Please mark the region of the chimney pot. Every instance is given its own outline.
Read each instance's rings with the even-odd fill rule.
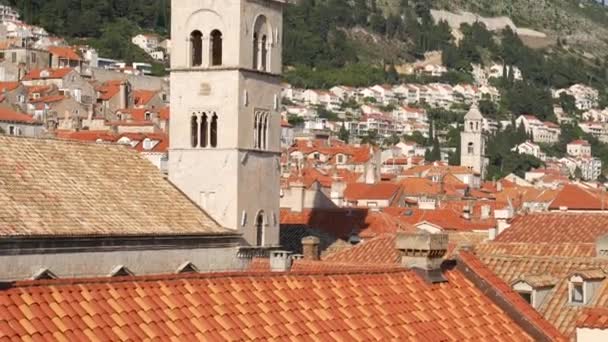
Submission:
[[[306,260],[313,260],[315,261],[320,260],[320,247],[319,249],[320,242],[320,238],[313,236],[309,236],[302,239],[302,246],[304,258]]]
[[[396,248],[400,251],[402,256],[401,263],[403,267],[414,269],[430,283],[446,282],[441,271],[441,265],[443,262],[443,258],[447,252],[449,238],[447,234],[443,233],[438,234],[418,233],[398,233],[396,243]]]
[[[276,251],[271,251],[270,260],[270,268],[272,272],[288,272],[291,270],[292,262],[291,252],[278,250]]]
[[[608,258],[608,234],[601,236],[596,240],[596,256],[599,257],[604,258]]]

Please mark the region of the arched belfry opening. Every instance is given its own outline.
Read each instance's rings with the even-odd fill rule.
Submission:
[[[267,18],[263,15],[259,15],[256,19],[253,32],[253,55],[252,57],[254,69],[265,71],[269,71],[270,51],[270,39],[272,32],[268,23]]]
[[[200,133],[200,147],[204,147],[203,148],[207,147],[208,143],[208,133],[207,135],[208,129],[208,118],[206,113],[203,113],[202,118],[201,116]]]
[[[203,36],[201,32],[195,29],[190,35],[191,57],[191,66],[195,67],[202,65],[202,48],[203,42],[202,38]]]
[[[217,147],[218,141],[218,118],[217,114],[214,113],[212,117],[210,131],[210,144],[213,148]]]
[[[256,244],[257,246],[261,246],[263,245],[264,225],[265,225],[264,212],[260,211],[257,216],[256,219],[255,223],[256,235]]]
[[[193,148],[197,147],[198,143],[198,119],[196,115],[191,116],[191,145]]]
[[[222,55],[223,51],[222,44],[222,35],[221,31],[217,30],[213,30],[210,35],[211,39],[211,66],[218,66],[222,65]]]

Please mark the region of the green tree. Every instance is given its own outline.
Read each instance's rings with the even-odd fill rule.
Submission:
[[[562,92],[559,97],[559,101],[561,106],[564,111],[565,112],[569,114],[573,114],[577,111],[576,102],[575,98],[571,95],[564,92]]]
[[[338,138],[346,143],[349,143],[350,136],[350,132],[346,129],[344,122],[343,122],[338,134]]]

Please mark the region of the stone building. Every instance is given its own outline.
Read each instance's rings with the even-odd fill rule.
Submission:
[[[474,104],[465,116],[465,123],[464,132],[461,133],[461,165],[467,167],[480,174],[482,179],[485,177],[486,165],[487,161],[485,157],[485,140],[482,131],[483,116],[481,114],[476,104]]]
[[[278,111],[280,102],[282,19],[283,1],[276,0],[258,1],[239,0],[207,3],[206,8],[197,0],[174,0],[172,13],[171,110],[169,165],[169,179],[224,226],[242,234],[250,245],[267,246],[278,244],[279,222],[279,197],[281,116]]]

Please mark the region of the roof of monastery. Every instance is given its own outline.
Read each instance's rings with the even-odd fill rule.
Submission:
[[[156,168],[136,152],[121,146],[70,141],[21,138],[0,136],[0,235],[7,237],[64,236],[133,236],[156,235],[206,235],[229,234],[228,230],[221,227],[160,174]]]
[[[15,283],[0,292],[0,339],[83,340],[143,340],[148,339],[171,340],[266,340],[270,339],[365,340],[405,339],[413,341],[459,341],[463,340],[532,341],[540,337],[550,340],[564,340],[561,335],[507,286],[492,278],[474,256],[464,256],[463,263],[475,271],[483,283],[491,283],[504,303],[498,305],[458,267],[446,267],[443,271],[446,282],[435,284],[428,283],[413,270],[391,266],[358,269],[339,264],[315,262],[316,269],[309,260],[296,261],[290,273],[273,273],[261,270],[236,273],[198,274],[94,279],[69,279]]]

